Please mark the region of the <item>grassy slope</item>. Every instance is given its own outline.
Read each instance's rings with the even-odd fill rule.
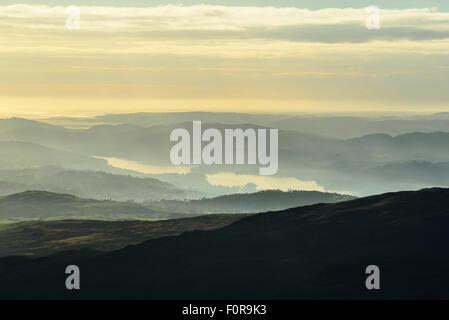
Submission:
[[[0,256],[21,255],[37,256],[51,254],[58,251],[89,248],[95,250],[109,251],[121,248],[131,244],[136,244],[154,238],[176,235],[189,231],[198,230],[208,230],[223,227],[246,216],[233,214],[234,215],[212,215],[193,218],[177,219],[162,221],[112,221],[73,220],[51,221],[30,221],[4,225],[0,225]]]

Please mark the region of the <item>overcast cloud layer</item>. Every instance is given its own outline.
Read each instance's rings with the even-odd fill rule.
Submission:
[[[381,31],[369,33],[365,26],[368,15],[365,9],[327,9],[313,10],[293,8],[255,7],[233,7],[200,5],[187,7],[169,5],[159,7],[147,8],[80,7],[82,30],[86,31],[123,33],[128,36],[171,39],[278,39],[282,40],[332,43],[341,42],[360,42],[378,40],[428,40],[449,38],[449,13],[430,8],[397,10],[381,10]],[[65,30],[66,7],[18,5],[0,7],[1,28],[28,29],[41,32],[55,32]]]
[[[446,111],[449,99],[449,13],[435,8],[380,9],[380,30],[368,30],[365,25],[368,15],[364,8],[318,9],[259,7],[234,7],[207,5],[184,6],[172,5],[145,8],[80,6],[80,30],[66,29],[67,7],[42,5],[0,5],[0,40],[4,45],[0,47],[0,114],[34,113],[81,114],[127,111],[162,111],[166,110],[279,111],[299,112],[364,110],[369,111]]]

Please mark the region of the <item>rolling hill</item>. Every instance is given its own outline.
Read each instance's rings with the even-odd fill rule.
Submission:
[[[390,193],[332,204],[321,204],[253,215],[218,230],[188,232],[179,236],[159,238],[107,253],[85,252],[81,251],[65,252],[37,259],[10,257],[0,259],[0,298],[117,299],[302,299],[320,298],[333,299],[386,299],[449,298],[449,285],[447,245],[449,241],[449,189],[434,188],[411,192]],[[64,269],[69,264],[80,266],[82,289],[78,291],[65,290]],[[368,291],[365,286],[365,267],[373,264],[379,266],[381,273],[381,291]]]
[[[295,207],[320,203],[331,203],[355,199],[355,197],[334,193],[327,193],[315,191],[291,191],[285,192],[278,190],[266,190],[261,192],[226,195],[213,198],[206,198],[198,200],[188,200],[184,201],[174,200],[165,200],[154,202],[145,202],[146,205],[156,210],[161,210],[171,212],[207,214],[208,213],[255,213],[279,210]]]
[[[143,173],[133,172],[133,167],[121,169],[110,166],[105,161],[93,157],[114,157],[154,166],[170,166],[169,153],[172,145],[168,138],[172,129],[181,127],[191,129],[193,119],[197,116],[204,120],[203,129],[212,127],[222,130],[226,128],[253,128],[268,127],[282,128],[279,132],[279,177],[295,177],[302,181],[313,181],[324,189],[342,193],[366,195],[398,190],[423,188],[433,186],[449,186],[442,166],[434,166],[432,174],[425,167],[416,167],[417,173],[409,171],[406,178],[398,181],[376,174],[384,166],[400,165],[405,162],[419,161],[434,164],[449,162],[449,138],[447,117],[442,115],[402,118],[320,117],[306,117],[276,118],[269,115],[257,116],[233,114],[220,118],[220,114],[206,113],[182,113],[174,115],[156,114],[141,114],[117,115],[94,118],[92,124],[108,120],[108,124],[94,125],[87,129],[70,129],[22,119],[4,119],[5,129],[0,132],[0,169],[22,168],[33,166],[56,165],[73,170],[89,170],[131,175],[144,177]],[[222,166],[201,166],[193,168],[191,174],[179,175],[169,173],[146,176],[174,184],[181,188],[201,192],[208,197],[241,192],[237,190],[226,190],[221,186],[212,186],[206,179],[206,174],[231,171],[240,174],[256,174],[258,166],[243,165],[230,167]],[[75,193],[75,189],[62,192]],[[79,193],[80,196],[95,197]],[[145,200],[140,196],[134,200]],[[402,173],[407,171],[403,165]],[[401,130],[395,130],[397,124]]]
[[[60,194],[43,191],[26,191],[21,193],[13,194],[8,196],[0,197],[0,219],[5,221],[17,221],[33,219],[49,219],[72,218],[97,219],[113,219],[160,218],[158,213],[144,206],[129,202],[102,201],[79,198],[69,194]],[[165,215],[166,219],[169,216]]]
[[[107,162],[101,159],[97,159],[92,157],[71,152],[55,149],[31,142],[17,141],[0,141],[0,168],[3,169],[20,168],[42,166],[54,166],[63,165],[69,168],[85,170],[90,169],[94,170],[102,169],[107,166]]]
[[[188,192],[169,183],[158,180],[154,178],[140,178],[127,175],[118,175],[102,172],[65,170],[44,178],[39,181],[39,185],[54,191],[71,193],[84,198],[104,199],[106,198],[121,201],[133,200],[138,201],[164,199],[180,199],[195,195],[195,192]]]
[[[385,116],[377,117],[350,115],[296,115],[274,114],[253,114],[224,112],[184,112],[150,113],[110,114],[89,118],[78,118],[50,119],[54,123],[88,123],[92,125],[100,123],[115,124],[131,124],[146,127],[157,125],[172,124],[195,120],[200,120],[204,122],[218,122],[230,124],[237,124],[252,123],[256,125],[280,128],[284,130],[292,130],[304,133],[327,136],[342,139],[349,139],[371,134],[384,133],[391,135],[398,135],[418,131],[423,132],[446,131],[449,126],[449,119],[447,113],[407,116]]]
[[[87,198],[100,200],[109,199],[117,201],[126,201],[131,200],[138,201],[142,201],[166,199],[183,199],[201,195],[193,191],[187,191],[179,188],[172,184],[153,178],[141,178],[128,175],[113,174],[100,171],[88,171],[66,170],[60,167],[54,166],[46,166],[44,167],[10,170],[0,170],[0,196],[31,190],[39,190],[57,193],[68,193],[83,198]]]
[[[0,132],[4,132],[15,129],[28,127],[39,128],[59,128],[62,130],[64,129],[59,126],[57,126],[49,124],[45,122],[32,120],[21,118],[16,117],[12,117],[10,118],[0,119]]]

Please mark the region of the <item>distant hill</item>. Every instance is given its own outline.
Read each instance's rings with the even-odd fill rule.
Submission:
[[[98,116],[91,118],[93,122],[103,121],[109,123],[130,124],[134,124],[142,126],[148,126],[172,124],[189,121],[198,120],[205,122],[217,122],[233,124],[254,123],[261,125],[266,125],[274,121],[289,118],[289,115],[261,114],[235,113],[231,112],[177,112],[163,113],[151,112],[147,113],[143,112],[141,113],[117,114],[110,114]]]
[[[418,181],[423,184],[434,185],[438,185],[444,180],[449,181],[449,162],[439,163],[433,163],[426,161],[408,161],[404,162],[396,162],[387,164],[377,167],[371,169],[369,173],[374,177],[380,181],[387,181],[391,183],[407,183],[409,185]]]
[[[21,118],[14,117],[10,118],[0,119],[0,133],[3,132],[20,128],[30,127],[37,128],[59,128],[62,130],[64,129],[59,126],[55,126],[44,122],[32,120]]]
[[[105,160],[94,158],[94,156],[119,158],[154,166],[170,166],[169,152],[173,144],[167,139],[174,128],[186,128],[191,130],[191,120],[203,120],[203,129],[212,127],[222,130],[226,128],[279,128],[279,177],[290,177],[305,181],[313,181],[322,188],[336,192],[366,195],[398,190],[409,190],[432,186],[449,186],[443,169],[436,165],[430,178],[427,168],[417,167],[420,172],[398,182],[375,173],[379,167],[418,161],[432,163],[449,163],[449,120],[443,115],[371,118],[367,117],[295,116],[256,115],[233,113],[201,113],[154,114],[150,113],[101,116],[82,120],[93,125],[89,129],[76,130],[23,119],[4,119],[5,126],[0,133],[0,169],[23,168],[50,165],[63,167],[70,170],[88,170],[140,176],[145,175],[132,170],[137,167],[117,168],[109,166]],[[257,174],[258,166],[243,165],[239,166],[200,166],[193,168],[191,174],[181,175],[167,173],[150,176],[159,180],[171,183],[182,189],[191,189],[209,197],[226,194],[237,193],[241,191],[209,184],[206,178],[207,174],[231,171],[238,174]],[[67,189],[61,192],[76,193],[76,190]],[[136,200],[146,200],[141,193]],[[419,176],[426,177],[422,181]]]
[[[73,193],[81,197],[86,197],[98,199],[110,198],[116,200],[122,201],[131,200],[140,201],[156,199],[172,199],[187,198],[196,194],[193,192],[188,192],[171,184],[152,178],[139,178],[130,176],[109,174],[110,173],[87,171],[62,171],[42,179],[39,184],[59,192],[65,190],[70,193]]]
[[[95,158],[71,152],[63,151],[43,146],[32,142],[14,141],[0,141],[0,168],[19,168],[41,166],[54,166],[63,165],[70,168],[83,169],[98,169],[105,168],[107,164],[105,160]]]
[[[29,186],[28,186],[24,184],[11,182],[4,181],[0,181],[0,196],[4,195],[8,195],[10,194],[23,192],[30,189]]]
[[[384,133],[391,135],[398,135],[418,131],[422,132],[447,131],[449,127],[449,120],[448,113],[442,113],[425,115],[403,116],[384,116],[374,117],[342,115],[296,115],[274,114],[255,114],[223,112],[184,112],[154,113],[111,114],[88,118],[73,118],[53,119],[55,123],[83,123],[132,124],[147,127],[157,125],[174,124],[188,121],[199,120],[203,122],[219,122],[229,124],[238,124],[251,123],[257,125],[279,128],[311,134],[320,135],[342,139],[349,139],[369,134]]]
[[[29,221],[4,225],[0,225],[0,256],[22,255],[37,256],[52,254],[62,250],[87,249],[98,251],[107,251],[116,250],[132,244],[136,244],[150,239],[176,235],[189,231],[200,230],[209,230],[223,227],[249,215],[220,215],[216,214],[192,218],[176,219],[160,221],[113,221],[79,220],[39,221]]]
[[[293,206],[323,202],[337,202],[352,199],[351,196],[327,193],[298,191],[293,192],[265,191],[252,194],[238,194],[209,199],[186,201],[167,200],[151,202],[140,204],[128,201],[122,202],[107,200],[97,200],[81,198],[73,195],[43,191],[26,191],[15,194],[0,197],[0,222],[11,222],[31,219],[50,220],[71,218],[76,219],[122,220],[143,219],[163,219],[189,217],[213,213],[253,213],[272,210],[274,208],[288,208]],[[95,186],[86,184],[86,194],[95,193]],[[126,184],[122,182],[115,188],[126,190]],[[175,193],[177,189],[170,189],[170,185],[161,184],[161,188],[165,187]],[[62,184],[65,179],[70,179],[70,172],[62,177]],[[117,180],[123,179],[126,183],[126,177],[117,176]],[[107,173],[103,178],[109,183]],[[20,185],[13,185],[13,187],[23,187]],[[83,189],[81,184],[78,190]],[[101,173],[90,173],[96,175]],[[150,184],[155,182],[149,180]],[[146,188],[142,187],[144,193]]]
[[[445,115],[431,115],[395,117],[374,117],[352,116],[329,116],[303,115],[275,121],[271,122],[270,125],[288,130],[293,130],[313,134],[320,134],[326,136],[342,139],[348,139],[371,134],[383,133],[395,136],[417,131],[427,133],[438,131],[448,131],[449,125],[449,118]]]
[[[172,184],[160,181],[154,178],[140,178],[128,175],[124,175],[112,174],[100,171],[84,171],[66,170],[60,167],[54,166],[10,170],[0,170],[0,196],[21,192],[28,190],[37,190],[48,191],[58,193],[68,193],[79,197],[95,199],[99,200],[110,199],[118,201],[124,201],[133,200],[138,201],[168,199],[183,199],[191,197],[198,197],[202,195],[193,191],[186,191]]]
[[[449,258],[447,254],[449,239],[449,189],[434,188],[413,192],[390,193],[332,204],[321,204],[253,215],[218,230],[189,232],[178,236],[154,239],[105,254],[86,253],[81,251],[61,253],[38,259],[9,257],[0,259],[0,298],[13,298],[104,299],[108,298],[141,299],[272,299],[416,299],[449,298]],[[82,277],[82,289],[75,294],[65,289],[63,272],[68,264],[80,266]],[[380,269],[381,290],[368,291],[365,286],[367,265],[377,265]]]
[[[376,155],[384,157],[384,160],[409,160],[446,161],[449,156],[449,132],[434,132],[430,133],[414,132],[395,136],[391,136],[384,134],[377,134],[364,136],[346,141],[347,146],[356,151],[364,152],[365,156],[370,155],[374,160]]]
[[[8,221],[19,221],[27,219],[47,219],[70,218],[99,219],[116,219],[155,218],[161,217],[158,213],[146,207],[130,202],[121,202],[92,200],[79,198],[69,194],[60,194],[42,191],[27,191],[7,196],[0,197],[0,219]],[[161,215],[168,218],[168,215]]]
[[[333,193],[327,193],[315,191],[293,191],[285,192],[278,190],[267,190],[254,193],[235,194],[206,199],[181,201],[171,200],[165,200],[154,202],[147,202],[146,205],[157,210],[162,210],[170,212],[197,213],[256,213],[268,211],[282,210],[288,208],[314,204],[319,203],[330,203],[351,200],[356,198],[352,196]]]

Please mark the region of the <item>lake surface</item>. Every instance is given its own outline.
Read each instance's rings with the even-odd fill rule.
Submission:
[[[276,189],[284,191],[293,190],[318,191],[325,192],[325,189],[314,181],[305,181],[292,177],[265,176],[245,174],[238,174],[230,172],[224,172],[220,173],[206,174],[207,181],[212,185],[216,186],[233,187],[238,187],[243,188],[248,184],[255,184],[258,190]],[[130,160],[112,157],[105,157],[95,156],[95,158],[106,160],[110,166],[122,169],[131,170],[146,174],[162,175],[163,174],[175,174],[184,175],[189,174],[194,166],[188,166],[184,165],[178,166],[157,166]]]
[[[274,189],[278,189],[283,191],[294,190],[317,191],[325,192],[325,189],[314,181],[303,181],[296,178],[289,177],[266,176],[239,174],[226,172],[226,173],[207,174],[206,176],[209,183],[213,185],[217,185],[229,187],[238,187],[242,188],[248,184],[252,183],[256,185],[258,190]]]
[[[95,156],[95,158],[106,160],[110,166],[122,169],[131,170],[139,172],[146,174],[166,174],[170,173],[181,174],[187,174],[191,172],[191,169],[195,166],[158,166],[146,164],[139,162],[125,159],[110,157],[105,157]]]

